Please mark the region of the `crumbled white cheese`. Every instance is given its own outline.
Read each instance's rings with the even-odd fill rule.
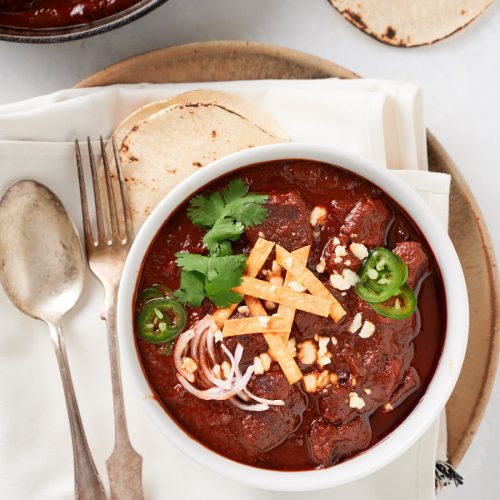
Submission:
[[[323,206],[315,206],[311,212],[310,217],[310,223],[312,227],[316,227],[318,225],[323,225],[326,221],[327,211],[325,207]]]
[[[354,409],[361,409],[365,406],[365,402],[356,392],[353,392],[349,393],[349,406]]]
[[[354,317],[348,329],[349,333],[355,333],[361,328],[362,324],[362,314],[358,312]]]
[[[330,282],[333,287],[339,290],[348,290],[351,286],[355,286],[359,281],[359,277],[356,273],[349,269],[345,269],[342,271],[342,275],[337,273],[330,275]]]
[[[384,405],[384,410],[388,412],[393,410],[394,409],[391,403],[390,404],[389,402]]]
[[[265,372],[263,363],[259,356],[255,356],[253,362],[254,370],[254,374],[257,375],[263,375]]]
[[[343,257],[347,256],[346,247],[343,245],[337,245],[335,248],[335,255],[338,257]]]
[[[368,395],[370,395],[372,391],[370,391],[372,390],[368,388],[364,388],[363,391]]]
[[[248,306],[244,305],[240,306],[239,306],[237,310],[239,314],[250,314],[250,311]]]
[[[295,357],[297,353],[296,344],[296,339],[292,337],[291,339],[290,337],[287,343],[287,349],[289,353],[292,357]]]
[[[304,292],[306,289],[300,282],[296,281],[290,281],[287,286],[291,289],[297,292]]]
[[[328,351],[327,347],[330,340],[330,338],[328,337],[327,337],[322,336],[318,337],[318,355],[321,356],[325,355]]]
[[[339,345],[338,344],[338,341],[336,337],[332,336],[331,339],[331,343],[335,346]]]
[[[317,382],[318,388],[322,389],[323,388],[327,386],[330,382],[329,377],[329,373],[327,370],[323,370],[325,371],[320,372],[317,377]]]
[[[322,367],[327,365],[331,363],[331,358],[327,355],[322,355],[324,356],[319,356],[317,361],[318,365]]]
[[[322,273],[325,271],[326,267],[326,262],[324,258],[320,258],[320,260],[319,262],[316,266],[316,270],[318,273]]]
[[[317,373],[308,373],[310,374],[306,374],[303,378],[303,382],[304,390],[309,393],[315,393],[318,387],[317,382]]]
[[[268,371],[270,368],[272,361],[272,359],[270,355],[266,352],[267,353],[261,353],[259,356],[260,359],[264,368],[264,371]]]
[[[359,336],[362,338],[368,338],[372,336],[375,331],[375,326],[372,322],[368,321],[364,321],[363,325],[360,332],[359,331]]]
[[[342,263],[342,258],[340,257],[335,257],[334,259],[334,263],[338,264]]]
[[[333,243],[334,245],[338,245],[340,244],[340,240],[336,237],[333,238]]]
[[[181,368],[186,372],[190,374],[196,373],[197,367],[198,369],[197,364],[193,359],[189,357],[185,357],[184,359],[183,357],[181,364]]]
[[[359,260],[363,260],[368,257],[368,251],[365,245],[360,243],[351,243],[349,249],[354,256]]]
[[[312,364],[316,361],[317,353],[317,349],[315,343],[311,340],[307,340],[297,346],[298,350],[298,358],[302,363],[307,365]]]

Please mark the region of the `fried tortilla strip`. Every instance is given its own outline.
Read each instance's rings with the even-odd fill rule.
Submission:
[[[284,305],[280,305],[278,309],[277,314],[282,318],[289,323],[289,327],[284,330],[281,335],[282,340],[285,345],[287,344],[294,319],[295,315],[295,309]],[[310,246],[306,246],[292,252],[291,254],[300,264],[306,266],[310,250]],[[284,286],[287,286],[289,282],[295,279],[291,273],[287,272],[285,276]]]
[[[269,346],[269,352],[272,358],[276,360],[280,366],[288,381],[292,385],[303,378],[303,375],[296,362],[287,349],[287,344],[282,342],[282,337],[284,333],[277,334],[275,333],[264,333],[263,335]],[[267,313],[260,300],[254,297],[245,296],[245,301],[250,311],[253,316],[265,316]]]
[[[245,275],[254,278],[260,271],[274,247],[274,242],[269,241],[259,237],[246,261]],[[221,329],[227,319],[228,320],[236,308],[238,304],[231,304],[228,308],[222,309],[218,309],[214,314],[214,319],[218,327]]]
[[[249,295],[264,300],[268,300],[276,303],[281,304],[300,310],[321,316],[328,317],[332,303],[329,299],[295,291],[287,287],[274,285],[269,282],[244,276],[241,285],[233,288],[235,292],[245,295]]]
[[[329,314],[335,322],[338,322],[346,313],[341,305],[323,284],[306,266],[301,264],[292,254],[279,245],[276,245],[276,259],[279,265],[286,269],[300,283],[314,296],[323,298],[330,302]]]
[[[287,325],[279,316],[269,316],[266,314],[262,315],[242,318],[226,320],[222,331],[223,337],[243,335],[258,333],[278,333],[283,331]]]

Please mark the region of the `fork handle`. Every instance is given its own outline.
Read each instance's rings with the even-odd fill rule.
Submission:
[[[80,415],[72,381],[61,328],[59,324],[48,323],[49,328],[55,351],[63,384],[70,426],[73,448],[74,464],[75,486],[75,497],[79,500],[106,500],[105,491],[89,449]]]
[[[143,500],[142,473],[142,456],[137,453],[131,443],[128,431],[125,412],[121,378],[117,330],[116,311],[118,284],[105,288],[105,309],[103,313],[103,319],[107,322],[108,343],[111,372],[115,427],[115,448],[106,462],[112,500]]]

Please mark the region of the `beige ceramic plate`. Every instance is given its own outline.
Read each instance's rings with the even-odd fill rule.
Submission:
[[[500,290],[496,265],[489,234],[479,209],[468,187],[451,159],[436,138],[429,131],[427,135],[430,170],[449,173],[452,177],[450,216],[450,234],[459,255],[465,273],[469,291],[471,320],[469,344],[463,370],[455,390],[447,406],[448,422],[448,449],[451,462],[455,467],[464,456],[478,428],[492,388],[498,359],[500,331]],[[357,78],[356,74],[331,62],[300,52],[274,46],[247,42],[224,41],[175,46],[151,52],[128,59],[113,65],[80,82],[77,87],[101,86],[110,84],[148,82],[153,83],[264,79],[306,79],[332,77]]]

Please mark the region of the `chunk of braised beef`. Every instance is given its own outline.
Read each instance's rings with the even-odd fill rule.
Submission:
[[[367,376],[362,382],[364,387],[370,389],[370,400],[378,404],[384,404],[389,401],[391,395],[399,384],[402,378],[403,370],[403,360],[399,357],[392,357],[387,359],[383,370],[377,371],[369,371]]]
[[[363,321],[369,321],[375,325],[375,335],[380,349],[383,352],[398,350],[403,346],[407,345],[410,341],[414,339],[419,329],[418,311],[407,319],[393,319],[382,316],[375,312],[369,304],[354,293],[349,298],[349,308],[353,314],[360,312]]]
[[[321,256],[325,261],[326,268],[330,273],[335,272],[342,274],[343,269],[347,268],[355,272],[357,272],[361,266],[361,261],[350,252],[349,247],[349,243],[350,239],[346,235],[341,235],[338,237],[331,237],[326,244],[323,249]],[[338,246],[343,247],[347,255],[340,257],[337,256],[336,250]]]
[[[241,344],[243,348],[243,353],[239,368],[244,371],[252,364],[255,356],[268,351],[268,345],[264,338],[261,334],[251,334],[249,335],[244,335],[224,338],[224,345],[234,354],[237,344]]]
[[[347,422],[356,417],[356,410],[349,406],[349,393],[353,391],[352,387],[348,384],[344,385],[328,385],[323,391],[319,393],[319,407],[321,415],[326,419],[332,423],[338,424],[343,422]]]
[[[281,245],[289,251],[292,251],[312,243],[312,228],[309,221],[310,213],[301,195],[296,191],[282,193],[271,193],[268,200],[265,205],[268,211],[268,215],[263,223],[258,225],[247,228],[245,232],[246,237],[253,243],[259,238],[259,234]]]
[[[421,381],[417,371],[413,366],[410,366],[404,377],[402,381],[392,394],[389,401],[392,407],[395,408],[406,400],[410,396],[420,387]]]
[[[302,311],[297,310],[295,314],[293,332],[298,341],[300,342],[307,339],[312,339],[315,335],[324,336],[334,336],[344,331],[346,327],[345,320],[343,319],[336,323],[329,317],[323,317]]]
[[[339,425],[335,425],[322,418],[314,419],[309,432],[309,440],[311,452],[314,458],[320,463],[324,465],[333,465],[356,452],[364,449],[368,447],[372,436],[370,424],[366,419],[361,417]]]
[[[300,426],[307,405],[306,398],[297,385],[290,385],[281,371],[274,371],[254,378],[249,384],[248,388],[254,394],[265,399],[282,399],[286,404],[282,406],[271,406],[268,410],[261,412],[241,411],[241,419],[239,425],[239,438],[247,449],[253,451],[264,452],[273,449],[287,439],[290,434]]]
[[[406,241],[397,244],[393,250],[393,252],[401,257],[408,267],[409,273],[407,283],[414,289],[430,271],[431,267],[430,261],[428,256],[420,243],[412,241]]]
[[[370,249],[379,246],[384,246],[386,236],[392,217],[391,212],[384,201],[367,196],[358,201],[347,216],[341,228],[341,235],[345,236],[351,240],[362,243]]]

